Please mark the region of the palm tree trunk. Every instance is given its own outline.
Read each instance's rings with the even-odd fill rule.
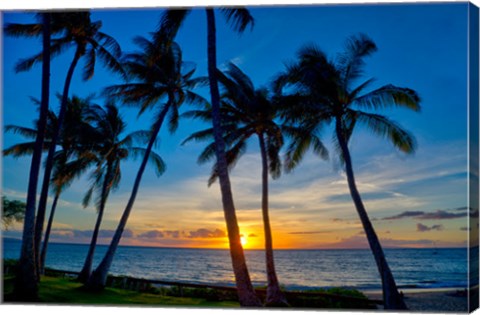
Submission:
[[[271,230],[269,217],[268,186],[268,160],[264,137],[262,134],[258,134],[262,163],[262,212],[264,228],[266,264],[267,278],[266,306],[288,306],[288,303],[280,288],[275,269],[273,249],[272,233]]]
[[[381,277],[384,305],[384,309],[406,310],[407,308],[402,296],[399,293],[392,273],[389,267],[379,240],[368,216],[360,195],[356,186],[350,154],[347,143],[344,136],[340,118],[336,118],[336,135],[344,158],[347,178],[350,193],[358,213],[369,243],[371,250],[373,254]]]
[[[49,218],[47,225],[43,242],[43,245],[40,257],[40,275],[44,275],[46,256],[51,229],[59,197],[60,197],[61,191],[59,189],[55,195],[52,205]]]
[[[212,110],[212,119],[218,170],[218,177],[219,179],[225,218],[227,227],[229,241],[230,251],[240,305],[245,306],[262,306],[252,286],[245,259],[243,248],[241,245],[239,229],[235,211],[232,192],[228,172],[224,141],[222,137],[218,83],[216,75],[217,68],[216,63],[216,35],[215,18],[213,9],[206,9],[208,33],[208,72],[210,87]]]
[[[35,227],[35,248],[39,248],[40,246],[42,236],[45,217],[47,200],[51,174],[54,162],[54,156],[57,144],[64,118],[66,110],[70,85],[75,68],[81,55],[79,46],[78,46],[73,59],[67,73],[62,96],[62,100],[58,116],[58,119],[48,152],[46,161],[42,186]],[[38,273],[41,267],[39,255],[36,255],[35,259],[35,263]]]
[[[99,207],[98,214],[91,241],[86,259],[83,267],[78,277],[78,280],[83,283],[86,283],[91,274],[92,265],[99,232],[103,216],[106,203],[108,198],[109,192],[109,188],[108,188],[110,180],[112,169],[111,163],[109,163],[107,167],[107,172],[106,172],[102,188],[100,205]]]
[[[92,272],[85,285],[86,288],[91,291],[97,291],[101,290],[105,287],[107,278],[115,253],[128,220],[129,216],[134,204],[145,168],[149,158],[149,156],[169,108],[173,103],[173,99],[170,99],[169,102],[161,112],[159,118],[155,124],[147,147],[133,186],[131,194],[127,204],[108,249],[104,257],[98,267]]]
[[[38,288],[36,279],[37,277],[35,261],[35,215],[36,199],[38,180],[41,164],[41,158],[45,133],[49,103],[50,77],[50,44],[51,16],[48,12],[43,15],[42,27],[43,45],[42,68],[42,79],[41,102],[38,129],[31,163],[28,186],[26,207],[22,237],[22,242],[21,253],[16,272],[16,276],[14,284],[14,294],[16,300],[27,301],[36,301],[38,298]]]

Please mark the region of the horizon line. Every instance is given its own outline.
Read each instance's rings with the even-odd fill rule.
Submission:
[[[165,249],[179,249],[212,250],[229,250],[229,248],[209,247],[195,247],[173,246],[165,246],[143,245],[139,245],[119,244],[119,247],[137,247],[142,248]],[[322,248],[320,247],[318,248],[274,248],[273,251],[303,250],[307,251],[324,250],[370,250],[370,247],[342,247],[336,248],[330,247],[326,247]],[[385,246],[384,249],[431,249],[435,250],[440,249],[463,249],[467,250],[470,246],[462,246],[454,247],[456,246],[442,247],[409,247],[405,246],[405,247],[400,246],[396,247],[389,246]],[[88,246],[90,243],[78,243],[60,242],[56,241],[49,244]],[[20,242],[22,241],[22,239],[13,237],[8,237],[2,236],[2,242],[5,240],[12,240]],[[264,251],[264,248],[243,248],[244,251]],[[109,246],[109,244],[98,243],[97,246]]]

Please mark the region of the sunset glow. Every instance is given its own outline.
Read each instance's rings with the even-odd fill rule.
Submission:
[[[241,244],[244,248],[246,246],[248,242],[247,243],[247,238],[245,236],[241,236],[240,239]]]

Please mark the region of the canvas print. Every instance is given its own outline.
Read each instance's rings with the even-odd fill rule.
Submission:
[[[241,308],[303,310],[363,310],[456,313],[469,313],[478,307],[478,117],[479,34],[478,7],[468,2],[442,3],[319,4],[315,5],[129,8],[2,12],[3,53],[2,206],[2,304],[140,306],[236,309]]]

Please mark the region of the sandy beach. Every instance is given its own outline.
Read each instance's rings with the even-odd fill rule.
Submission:
[[[462,289],[450,288],[447,289],[443,288],[441,289],[415,289],[403,290],[405,301],[410,311],[442,313],[448,312],[461,313],[466,313],[468,309],[468,300],[466,291]],[[374,299],[381,300],[382,296],[381,292],[364,292],[369,298]]]

